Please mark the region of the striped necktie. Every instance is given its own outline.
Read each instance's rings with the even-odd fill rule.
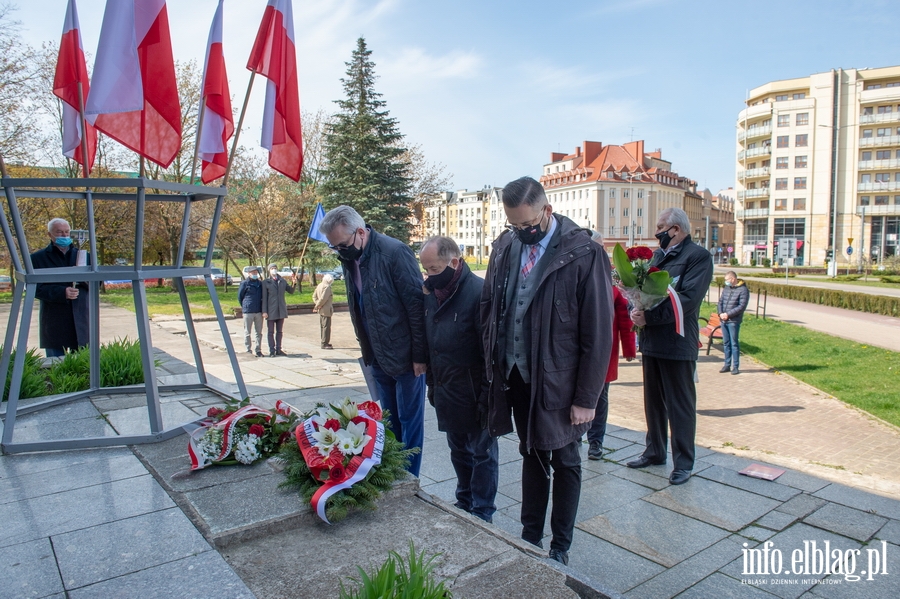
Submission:
[[[526,278],[535,265],[537,260],[537,256],[539,248],[539,244],[535,244],[531,246],[528,258],[521,271],[522,277],[523,279]]]

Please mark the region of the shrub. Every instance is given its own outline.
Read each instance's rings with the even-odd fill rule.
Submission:
[[[360,576],[358,580],[352,579],[360,588],[348,591],[340,582],[340,599],[433,599],[452,598],[452,594],[445,587],[445,582],[436,583],[433,576],[434,561],[439,554],[433,555],[426,560],[424,551],[417,555],[412,541],[410,539],[408,563],[398,552],[391,551],[386,561],[379,567],[374,569],[367,574],[361,567],[357,566]]]
[[[881,282],[885,283],[900,284],[900,276],[881,276],[880,278]]]
[[[60,394],[86,390],[90,385],[90,374],[89,353],[86,348],[75,352],[67,352],[63,359],[53,364],[50,369],[48,376],[52,394]]]
[[[732,266],[738,266],[739,264],[739,262],[737,258],[730,258],[729,260],[729,264]]]
[[[47,393],[47,385],[45,375],[42,368],[43,359],[38,353],[38,349],[32,348],[27,351],[25,355],[23,373],[21,381],[19,398],[23,399],[42,396]],[[6,401],[8,398],[12,377],[13,366],[17,350],[13,350],[11,354],[3,392],[2,400]],[[0,353],[4,347],[0,344]]]
[[[767,268],[771,267],[772,262],[771,259],[767,258],[764,258],[763,261],[763,265],[766,269]]]
[[[129,341],[127,337],[102,345],[100,349],[101,354],[100,367],[100,382],[102,387],[114,387],[145,383],[140,346],[138,341]],[[79,351],[87,351],[87,347]]]
[[[751,258],[750,262],[750,266],[753,267],[755,267],[757,263],[756,259],[755,258]]]
[[[842,291],[793,285],[780,285],[775,283],[752,280],[746,283],[751,292],[766,290],[768,294],[777,297],[829,306],[894,317],[900,316],[900,297],[894,297]]]

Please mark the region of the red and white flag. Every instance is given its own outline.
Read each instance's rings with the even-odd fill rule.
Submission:
[[[299,181],[303,162],[302,137],[295,46],[291,0],[269,0],[246,68],[268,78],[263,119],[261,145],[269,150],[269,166],[295,181]]]
[[[88,118],[99,130],[146,158],[165,168],[171,164],[181,148],[181,115],[165,0],[108,0],[103,20],[93,75],[92,85],[85,111]]]
[[[227,143],[234,133],[234,123],[222,43],[223,0],[219,0],[218,5],[209,34],[202,85],[202,102],[206,109],[201,108],[202,119],[199,144],[199,152],[202,162],[201,179],[204,185],[223,176],[226,170],[228,161]]]
[[[83,156],[82,145],[83,130],[81,115],[82,103],[88,94],[90,86],[83,49],[75,0],[69,0],[66,13],[53,85],[53,93],[63,101],[63,154],[84,167],[85,176],[89,175],[94,163],[97,146],[97,133],[94,127],[88,124],[86,128],[86,140],[88,159],[86,164]],[[82,89],[82,96],[80,101],[78,86],[80,82]]]

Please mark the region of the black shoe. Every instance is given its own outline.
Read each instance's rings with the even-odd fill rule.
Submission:
[[[470,512],[470,508],[469,510],[462,502],[458,501],[454,502],[454,507],[466,512]]]
[[[264,355],[261,351],[257,351],[255,355],[257,356],[255,357],[264,357]]]
[[[736,375],[740,374],[740,372],[738,368],[733,369],[731,372],[732,375]]]
[[[253,353],[251,349],[247,349],[246,352],[251,354]]]
[[[274,355],[279,356],[287,356],[287,354],[281,350],[279,349],[280,350],[276,350]]]
[[[683,469],[674,469],[670,475],[669,480],[672,485],[678,485],[683,484],[688,481],[691,476],[691,470]]]
[[[730,371],[731,370],[730,366],[726,365],[722,367],[719,372],[721,373],[725,373]]]
[[[640,456],[640,457],[632,461],[626,463],[626,466],[630,468],[637,469],[644,468],[653,465],[663,465],[666,463],[665,460],[659,461],[652,461],[644,456]]]
[[[322,345],[322,349],[333,349],[333,346],[330,344],[324,344],[326,345]]]
[[[568,564],[568,555],[567,551],[560,550],[551,548],[549,551],[549,558],[563,564],[567,566]]]
[[[602,457],[602,447],[600,442],[596,441],[593,441],[589,443],[588,458],[591,460],[600,460]]]
[[[273,358],[277,355],[276,354],[275,352],[270,352],[268,355],[268,357]]]

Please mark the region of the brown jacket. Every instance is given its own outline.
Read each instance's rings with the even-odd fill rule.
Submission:
[[[528,421],[528,431],[518,433],[525,441],[527,449],[551,450],[560,448],[579,438],[589,428],[590,423],[573,427],[570,420],[571,405],[594,409],[604,386],[612,345],[613,304],[609,260],[603,248],[592,241],[588,232],[566,217],[554,215],[559,226],[541,260],[552,260],[543,271],[534,299],[526,315],[530,320],[532,345],[530,359],[531,410]],[[489,427],[492,435],[496,436],[512,432],[511,408],[506,397],[504,377],[500,367],[498,333],[502,325],[501,312],[510,260],[519,260],[521,245],[510,232],[505,232],[494,242],[482,295],[481,308],[485,363],[489,379]]]
[[[333,295],[331,285],[321,281],[316,288],[312,297],[314,305],[320,316],[331,317],[333,314]]]

